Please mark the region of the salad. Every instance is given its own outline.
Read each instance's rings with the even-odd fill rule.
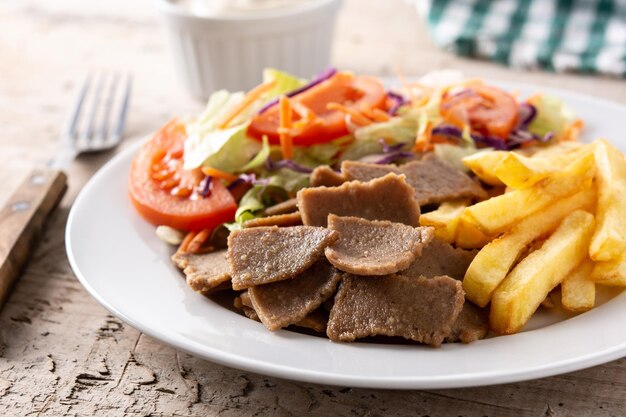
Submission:
[[[523,98],[477,79],[463,79],[462,75],[451,71],[430,74],[415,82],[402,81],[398,89],[388,89],[381,79],[330,68],[308,81],[274,69],[267,69],[263,75],[263,83],[247,92],[216,91],[211,96],[204,111],[197,116],[170,120],[142,147],[132,163],[129,181],[130,197],[139,214],[158,227],[157,234],[169,243],[182,245],[190,252],[208,250],[204,244],[223,232],[241,229],[245,221],[264,216],[267,208],[294,197],[297,191],[308,186],[312,170],[321,165],[336,167],[344,160],[358,160],[379,164],[405,162],[429,152],[467,172],[461,158],[487,150],[535,149],[559,142],[575,140],[583,124],[558,97],[541,94]]]

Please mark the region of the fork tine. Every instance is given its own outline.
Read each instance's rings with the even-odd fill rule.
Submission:
[[[128,74],[126,78],[125,90],[123,96],[123,102],[117,117],[118,121],[113,134],[110,139],[111,143],[116,144],[121,140],[125,126],[131,92],[132,86],[132,76]]]
[[[112,79],[109,87],[107,96],[105,100],[105,105],[101,123],[97,133],[97,137],[101,144],[104,142],[109,130],[109,122],[111,110],[115,96],[118,81],[120,77],[118,73],[115,73]]]
[[[73,104],[70,112],[70,116],[63,131],[62,141],[68,141],[72,140],[76,138],[76,133],[78,122],[83,106],[86,95],[91,83],[92,75],[90,74],[85,77],[80,91]]]
[[[82,140],[92,140],[95,128],[95,124],[98,111],[98,107],[100,102],[100,97],[103,87],[106,76],[105,74],[100,74],[97,78],[95,90],[92,98],[92,102],[89,111],[87,126],[83,131],[83,135],[81,137]]]

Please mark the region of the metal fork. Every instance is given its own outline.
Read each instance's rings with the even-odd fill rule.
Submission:
[[[0,281],[0,309],[6,300],[13,284],[19,275],[30,254],[32,248],[43,227],[45,220],[57,205],[67,189],[67,178],[64,172],[79,154],[89,152],[99,152],[113,148],[121,142],[128,112],[132,81],[131,76],[115,74],[88,75],[79,91],[70,111],[61,136],[61,148],[57,155],[49,162],[47,167],[33,169],[26,179],[19,187],[0,211]]]
[[[129,75],[123,76],[116,74],[102,74],[98,76],[91,75],[86,78],[74,102],[63,130],[61,138],[61,151],[48,163],[52,168],[66,169],[71,161],[81,153],[92,152],[98,152],[110,149],[118,145],[121,141],[126,120],[132,86],[132,79]],[[111,112],[117,101],[119,108],[117,112]],[[119,94],[120,84],[123,84],[121,95]],[[81,129],[81,121],[85,124]],[[111,113],[115,116],[111,119]]]

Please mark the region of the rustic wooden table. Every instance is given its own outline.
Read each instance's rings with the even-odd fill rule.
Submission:
[[[80,158],[70,170],[70,190],[51,220],[11,298],[0,314],[0,416],[50,415],[119,416],[265,415],[366,416],[626,416],[626,359],[578,372],[524,383],[470,389],[404,392],[330,387],[286,381],[227,368],[182,353],[144,335],[109,314],[85,292],[72,273],[65,256],[63,231],[70,204],[81,186],[111,154]],[[203,105],[189,98],[177,85],[156,14],[149,1],[99,0],[5,0],[0,3],[0,184],[0,204],[33,165],[45,161],[56,149],[58,132],[78,82],[89,69],[129,70],[136,77],[125,146],[152,131],[173,115],[198,111]],[[333,63],[365,74],[392,75],[397,64],[409,75],[446,67],[459,68],[471,75],[523,81],[562,87],[626,103],[626,84],[623,80],[519,72],[486,63],[463,60],[437,50],[429,40],[413,9],[402,0],[347,0],[338,23]],[[546,350],[566,348],[561,346],[545,346]]]

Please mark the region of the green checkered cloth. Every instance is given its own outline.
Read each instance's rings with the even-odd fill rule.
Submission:
[[[543,69],[560,72],[578,72],[606,74],[621,77],[626,77],[626,0],[412,0],[422,15],[427,19],[430,33],[435,42],[441,47],[461,55],[484,58],[519,68],[532,69]]]

